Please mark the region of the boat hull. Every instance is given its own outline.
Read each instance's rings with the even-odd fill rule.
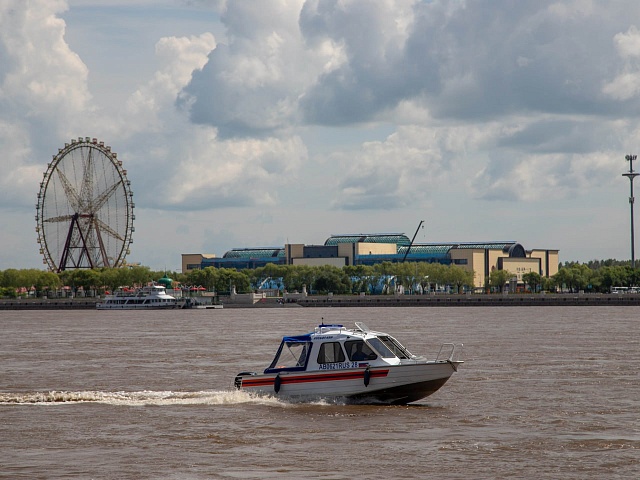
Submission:
[[[258,394],[266,394],[294,398],[313,398],[342,399],[348,403],[369,403],[402,404],[414,402],[431,395],[444,385],[457,368],[458,362],[442,361],[444,362],[418,362],[410,364],[339,370],[304,372],[292,372],[284,371],[276,374],[240,375],[236,380],[236,385],[242,390]]]
[[[173,309],[178,308],[178,304],[162,305],[157,306],[145,304],[117,304],[111,305],[98,303],[100,304],[96,304],[96,309],[99,310],[158,310]]]

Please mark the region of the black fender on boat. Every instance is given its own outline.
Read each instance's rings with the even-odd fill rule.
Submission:
[[[364,384],[367,388],[369,384],[371,376],[370,366],[367,366],[364,372]]]
[[[279,393],[281,386],[282,381],[279,373],[278,373],[275,378],[274,381],[274,389],[275,393]]]

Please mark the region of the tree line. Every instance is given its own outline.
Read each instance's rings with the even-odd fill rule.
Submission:
[[[155,271],[143,266],[113,268],[68,270],[58,273],[34,269],[8,269],[0,272],[0,296],[13,297],[31,292],[37,296],[66,287],[75,292],[80,289],[101,294],[125,286],[136,287],[158,280],[166,274],[178,285],[203,287],[207,290],[228,295],[233,285],[238,293],[247,293],[267,285],[282,291],[301,291],[304,287],[311,293],[357,294],[363,292],[368,293],[390,294],[400,288],[407,294],[429,292],[437,288],[456,293],[474,288],[474,273],[456,265],[420,262],[395,263],[385,262],[371,266],[363,265],[339,267],[333,266],[283,265],[269,264],[263,267],[242,270],[209,267],[184,273]],[[535,292],[546,291],[583,291],[608,293],[613,286],[630,287],[640,284],[640,269],[631,268],[630,262],[607,261],[594,261],[584,264],[569,262],[559,266],[559,272],[551,278],[541,277],[537,272],[531,272],[523,275],[525,291]],[[483,289],[487,291],[502,291],[513,277],[513,273],[503,270],[494,270],[485,280]]]
[[[75,292],[79,290],[101,294],[125,286],[132,287],[144,285],[166,275],[174,281],[175,286],[197,286],[222,294],[228,294],[234,286],[237,293],[247,293],[268,285],[279,290],[302,291],[304,285],[308,292],[344,294],[365,292],[372,293],[391,293],[401,286],[406,293],[422,292],[439,285],[460,291],[473,285],[473,273],[455,265],[447,266],[439,264],[417,263],[395,263],[386,262],[373,266],[346,266],[341,268],[332,266],[282,265],[271,264],[254,269],[241,270],[209,267],[199,270],[192,270],[186,273],[155,271],[143,266],[113,268],[68,270],[56,273],[34,269],[11,269],[0,271],[0,295],[12,297],[30,292],[34,295],[40,296],[49,291],[55,291],[65,287]]]

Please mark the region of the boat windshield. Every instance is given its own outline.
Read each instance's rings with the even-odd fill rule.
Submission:
[[[401,359],[407,359],[412,358],[412,354],[396,340],[390,336],[378,336],[378,337],[367,339],[368,343],[375,349],[378,351],[383,358],[390,358],[397,357]]]
[[[283,341],[279,350],[268,369],[284,369],[305,367],[307,359],[307,355],[310,349],[311,342],[290,341]]]

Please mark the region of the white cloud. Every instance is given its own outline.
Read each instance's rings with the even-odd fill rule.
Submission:
[[[619,33],[615,35],[614,40],[615,46],[621,58],[631,58],[640,57],[640,33],[635,25],[631,25],[626,33]]]
[[[62,1],[5,2],[0,5],[0,141],[3,151],[3,174],[0,178],[0,197],[5,205],[34,205],[37,190],[47,163],[55,151],[51,146],[52,140],[82,125],[84,115],[91,110],[90,103],[91,97],[86,84],[88,72],[80,58],[70,50],[64,40],[65,23],[57,16],[66,9],[66,3]],[[49,144],[48,150],[42,148]]]
[[[6,2],[0,14],[0,40],[4,48],[1,63],[5,65],[0,94],[0,100],[4,107],[5,114],[11,111],[26,110],[29,115],[54,123],[54,118],[69,121],[73,113],[88,108],[91,97],[86,86],[88,71],[81,59],[69,49],[64,40],[65,22],[57,16],[66,9],[66,1],[55,1],[38,0],[31,2]]]
[[[156,53],[161,65],[153,79],[136,90],[127,103],[127,107],[121,116],[119,138],[129,138],[127,156],[131,159],[130,176],[141,187],[140,204],[157,208],[185,210],[206,210],[231,206],[276,205],[278,188],[295,178],[297,166],[307,157],[306,148],[296,136],[280,139],[273,137],[261,138],[219,139],[217,129],[212,126],[191,124],[184,112],[176,107],[176,100],[181,98],[182,90],[196,73],[201,71],[209,54],[216,46],[213,35],[206,33],[197,37],[161,38],[156,47]],[[177,103],[184,105],[184,98]]]
[[[317,55],[304,49],[297,22],[301,1],[282,1],[278,2],[260,3],[260,9],[250,2],[230,2],[222,18],[227,28],[228,45],[219,44],[210,54],[208,62],[201,71],[195,73],[191,82],[184,90],[183,101],[191,109],[191,117],[196,123],[214,125],[222,137],[260,135],[286,128],[295,120],[297,99],[306,83],[314,77],[314,72],[332,62],[333,52],[324,44]]]
[[[429,198],[450,175],[453,165],[454,153],[459,154],[464,145],[460,145],[462,137],[456,136],[462,132],[452,129],[426,128],[415,126],[398,127],[397,132],[391,135],[383,142],[366,142],[359,151],[334,155],[333,162],[348,165],[348,169],[343,173],[344,177],[338,184],[338,192],[332,207],[339,209],[354,209],[383,210],[407,207],[415,202],[420,203]]]
[[[199,36],[185,37],[167,37],[160,39],[156,45],[156,57],[161,61],[161,67],[155,74],[153,80],[138,88],[127,101],[125,112],[121,119],[124,125],[122,134],[126,135],[140,131],[155,132],[167,130],[170,126],[162,122],[167,115],[174,121],[173,109],[176,99],[180,91],[190,80],[193,72],[202,68],[206,62],[208,53],[215,47],[215,40],[212,34],[205,33]]]
[[[275,207],[278,203],[278,190],[296,179],[297,167],[307,157],[306,149],[299,139],[280,140],[272,138],[262,140],[252,139],[219,141],[211,134],[212,130],[206,127],[194,127],[198,134],[190,137],[174,147],[178,155],[182,155],[168,178],[155,178],[164,194],[158,197],[157,204],[165,208],[191,210],[204,210],[217,209],[230,206]]]
[[[603,90],[604,94],[616,100],[625,101],[637,96],[640,91],[640,62],[637,60],[640,56],[640,33],[635,26],[631,26],[626,33],[619,33],[615,35],[613,40],[619,57],[624,61],[622,68],[623,71],[612,80],[604,85]]]
[[[447,219],[459,229],[492,225],[489,204],[522,212],[522,231],[527,231],[526,215],[540,215],[540,206],[555,202],[608,205],[619,192],[624,201],[624,153],[633,153],[640,139],[637,116],[640,109],[640,35],[634,23],[640,16],[640,4],[629,0],[605,4],[585,0],[524,2],[485,0],[469,2],[385,0],[196,2],[177,0],[118,2],[60,1],[1,0],[0,5],[0,139],[3,149],[0,199],[4,208],[23,208],[26,230],[32,230],[35,196],[48,160],[70,137],[93,136],[111,145],[126,165],[135,195],[138,213],[190,225],[188,236],[177,226],[165,229],[173,239],[211,246],[211,239],[232,242],[219,250],[257,241],[251,222],[258,223],[267,243],[309,232],[349,231],[356,225],[378,231],[415,222],[416,211],[434,217],[447,205]],[[464,241],[468,231],[455,229],[448,237]],[[553,235],[553,224],[541,225],[535,233]],[[215,215],[217,235],[212,234],[208,215]],[[469,204],[474,205],[472,220],[465,215]],[[135,256],[146,252],[136,240]],[[555,211],[554,222],[568,221]],[[364,208],[377,215],[361,215]],[[152,228],[148,219],[140,224]]]

